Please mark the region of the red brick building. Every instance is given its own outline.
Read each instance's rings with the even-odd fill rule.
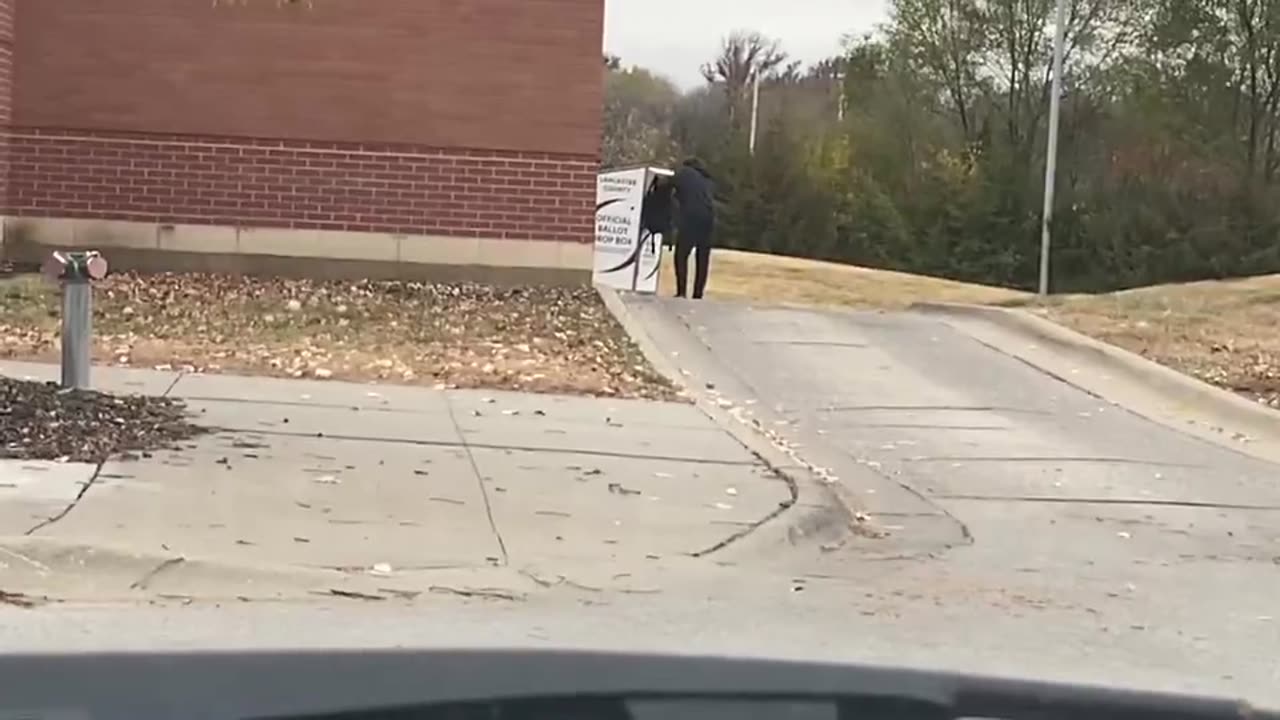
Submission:
[[[119,265],[280,272],[460,277],[495,268],[526,268],[562,278],[586,278],[590,268],[603,81],[600,60],[604,0],[0,0],[0,123],[6,250],[10,255],[53,247],[97,247]]]

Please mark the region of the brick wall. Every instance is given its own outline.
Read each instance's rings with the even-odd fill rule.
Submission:
[[[0,0],[0,126],[6,126],[11,122],[12,116],[13,67],[14,47],[14,0]]]
[[[262,226],[585,242],[594,236],[595,164],[593,159],[532,153],[420,148],[371,144],[232,140],[208,137],[104,134],[19,130],[11,137],[11,213],[30,216],[119,219],[157,222]]]
[[[14,0],[0,0],[0,199],[6,198],[8,191],[8,142],[5,132],[12,121],[14,36]],[[5,211],[0,206],[0,213]]]
[[[602,86],[599,54],[604,2],[597,0],[306,0],[281,7],[272,0],[16,0],[15,89],[9,141],[8,214],[35,217],[83,217],[167,222],[355,230],[587,242],[592,239]]]

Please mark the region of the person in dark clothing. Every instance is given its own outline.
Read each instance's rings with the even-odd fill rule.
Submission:
[[[708,171],[697,158],[689,158],[674,175],[673,182],[678,209],[675,251],[675,268],[677,288],[676,297],[686,298],[689,257],[691,253],[696,251],[696,267],[693,285],[693,299],[702,299],[707,282],[715,221],[714,194],[714,183]]]

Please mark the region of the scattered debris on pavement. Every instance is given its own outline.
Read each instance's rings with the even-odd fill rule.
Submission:
[[[332,588],[324,593],[317,594],[326,594],[346,599],[373,601],[382,601],[388,599],[384,596],[335,588]]]
[[[0,605],[8,605],[25,609],[31,609],[37,607],[41,602],[23,593],[11,592],[0,590]]]
[[[537,286],[500,287],[471,283],[423,283],[380,281],[321,281],[178,273],[151,275],[119,272],[95,286],[95,360],[121,366],[309,378],[661,399],[675,399],[679,393],[652,368],[591,287]],[[0,357],[55,361],[58,347],[58,288],[35,277],[20,275],[0,280]]]
[[[497,588],[461,588],[446,586],[436,585],[430,587],[430,593],[453,595],[468,598],[475,598],[495,600],[522,601],[527,598],[523,593]]]
[[[635,495],[643,495],[641,491],[628,488],[619,483],[609,483],[608,487],[608,491],[613,494],[628,496]]]
[[[145,396],[118,396],[87,390],[65,390],[54,384],[0,377],[0,458],[86,462],[101,462],[112,456],[146,453],[170,447],[176,442],[194,437],[207,431],[187,421],[185,406],[171,399]]]

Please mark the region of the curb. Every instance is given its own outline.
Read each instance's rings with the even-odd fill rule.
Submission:
[[[1081,334],[1032,313],[1012,308],[951,303],[924,302],[912,304],[910,310],[928,314],[980,320],[1028,337],[1069,355],[1095,364],[1114,374],[1136,382],[1170,402],[1180,405],[1196,405],[1207,409],[1220,422],[1236,432],[1242,432],[1254,437],[1280,441],[1280,413],[1247,400],[1226,390],[1211,385],[1123,349]],[[1051,370],[1020,355],[1019,358],[1052,374]]]
[[[790,485],[792,490],[792,503],[787,509],[796,507],[802,501],[801,494],[807,490],[819,490],[830,502],[827,511],[801,518],[793,525],[800,535],[825,540],[835,531],[839,540],[856,533],[860,517],[837,486],[824,483],[812,472],[799,466],[771,442],[764,432],[734,416],[706,398],[689,384],[683,372],[658,346],[640,320],[634,317],[615,289],[597,286],[597,291],[607,308],[640,349],[655,370],[672,382],[705,415],[737,441],[749,452]]]
[[[616,289],[596,284],[595,289],[609,312],[618,322],[627,334],[632,339],[655,370],[688,396],[688,399],[705,412],[707,410],[693,394],[680,370],[657,346],[641,323],[635,318],[622,300]]]

